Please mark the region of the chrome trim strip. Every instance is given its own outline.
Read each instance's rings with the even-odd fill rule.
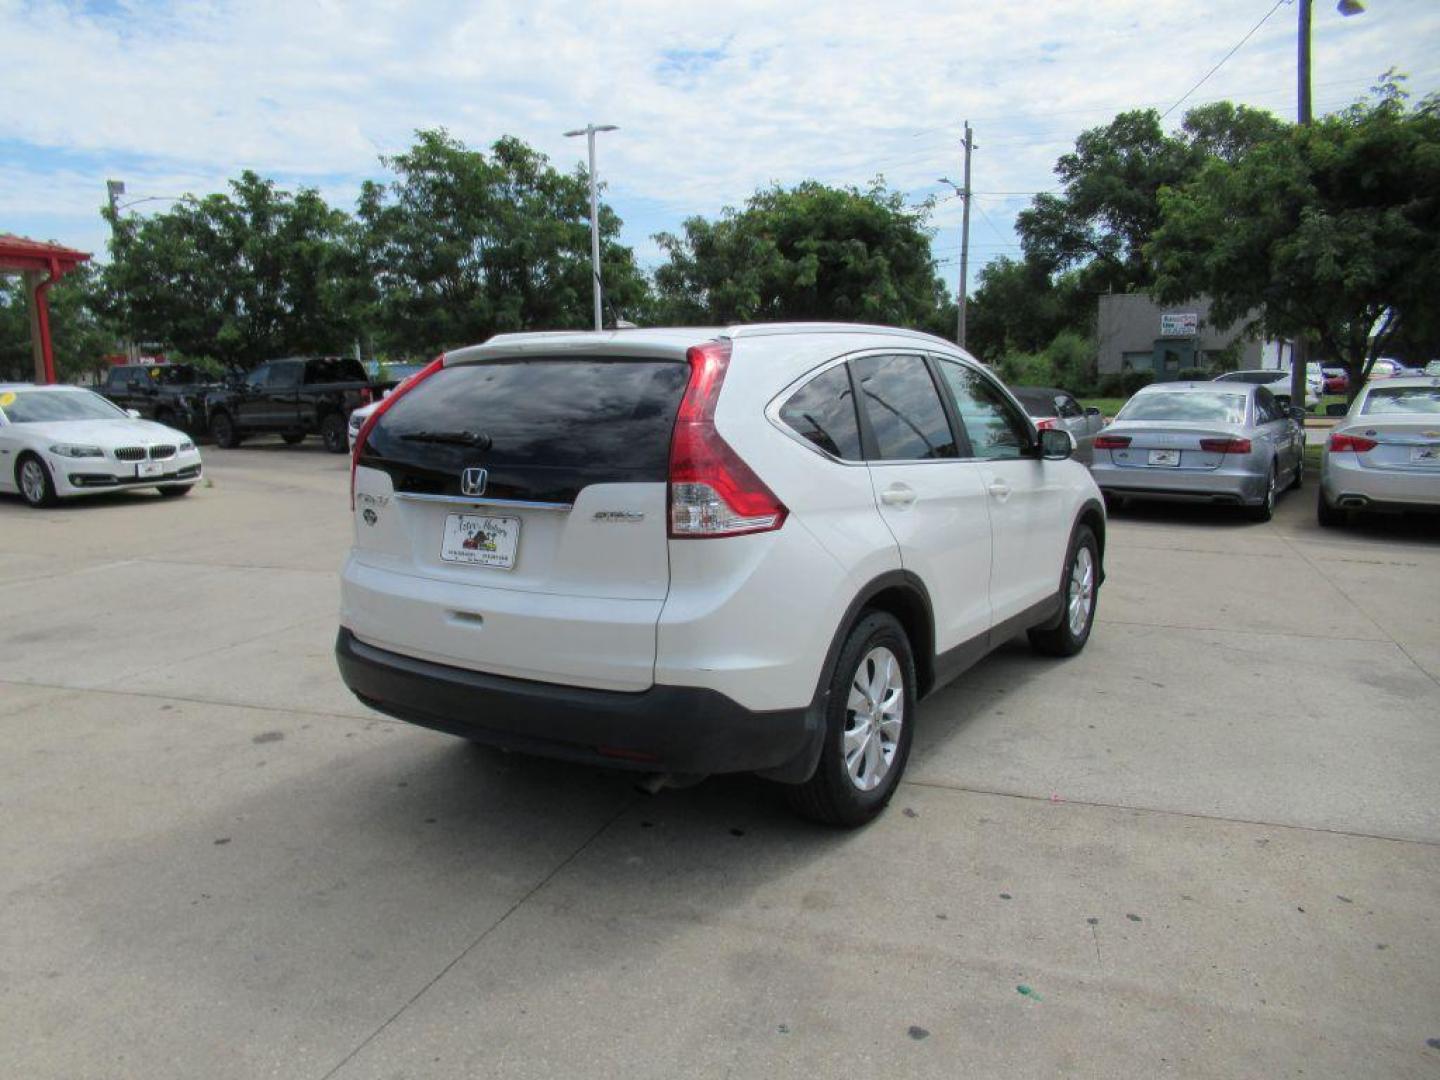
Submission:
[[[553,503],[481,497],[443,495],[397,492],[393,495],[397,500],[472,506],[496,506],[504,508],[526,509],[543,511],[568,512],[574,508],[572,503]]]

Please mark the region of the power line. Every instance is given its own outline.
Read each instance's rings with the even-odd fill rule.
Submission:
[[[1193,86],[1163,113],[1160,118],[1162,121],[1213,75],[1262,27],[1279,8],[1290,0],[1277,0],[1273,6],[1229,52],[1217,63]]]

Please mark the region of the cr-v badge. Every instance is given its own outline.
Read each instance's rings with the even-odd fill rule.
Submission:
[[[487,469],[478,467],[471,467],[463,470],[461,481],[461,493],[468,496],[480,496],[484,494],[487,481]]]

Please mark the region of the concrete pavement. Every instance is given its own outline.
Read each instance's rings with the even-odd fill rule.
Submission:
[[[1422,1077],[1440,1073],[1440,797],[1440,539],[1418,526],[1319,531],[1310,489],[1285,497],[1275,522],[1262,526],[1192,508],[1144,508],[1114,519],[1099,624],[1085,654],[1060,663],[1008,646],[923,706],[910,772],[885,818],[857,834],[822,831],[790,817],[772,788],[742,777],[648,799],[623,775],[492,753],[370,714],[340,687],[332,662],[337,567],[348,539],[345,459],[276,443],[205,454],[213,485],[179,501],[135,493],[40,513],[0,499],[0,1015],[0,1075],[22,1077],[604,1077],[745,1076]]]

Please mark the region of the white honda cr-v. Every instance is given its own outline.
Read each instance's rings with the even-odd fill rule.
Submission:
[[[1098,491],[1064,430],[1037,431],[1009,393],[968,355],[934,336],[879,327],[813,324],[508,335],[445,355],[376,408],[357,441],[352,478],[355,543],[344,567],[338,661],[345,682],[364,703],[395,717],[505,748],[680,777],[749,770],[791,785],[796,806],[811,817],[852,826],[872,818],[890,799],[907,761],[919,700],[1022,631],[1041,652],[1065,657],[1084,647],[1094,618],[1107,523]]]

